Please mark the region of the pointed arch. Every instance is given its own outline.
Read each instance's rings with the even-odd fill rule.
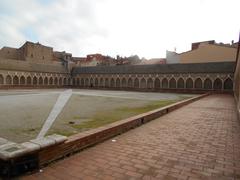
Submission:
[[[105,78],[105,87],[109,87],[109,79],[107,78]]]
[[[75,87],[76,83],[76,78],[73,78],[72,81],[72,82]]]
[[[98,84],[98,78],[96,78],[95,81],[95,85],[97,88]]]
[[[93,87],[94,86],[94,82],[93,78],[90,78],[90,87]]]
[[[177,82],[177,88],[182,89],[184,89],[184,82],[183,78],[179,78]]]
[[[110,82],[110,87],[115,87],[115,82],[113,78],[112,78]]]
[[[26,81],[25,82],[25,78],[26,77],[22,76],[20,78],[20,83],[21,85],[25,85]]]
[[[38,85],[38,80],[36,76],[34,76],[33,79],[33,85]]]
[[[63,82],[64,85],[67,85],[67,79],[68,78],[64,77]]]
[[[188,89],[192,89],[193,87],[193,80],[190,78],[189,77],[186,81],[186,88]]]
[[[164,88],[168,88],[168,82],[167,78],[164,78],[162,81],[162,87]]]
[[[76,81],[76,86],[79,86],[80,84],[80,80],[77,76]]]
[[[221,90],[222,88],[222,80],[218,78],[216,79],[215,80],[213,84],[213,89],[216,90]]]
[[[120,83],[120,79],[118,77],[116,80],[116,87],[119,88],[121,87]]]
[[[53,77],[50,77],[49,80],[49,85],[53,85]]]
[[[140,88],[144,88],[145,90],[146,86],[146,82],[145,78],[142,78],[140,82]]]
[[[89,79],[87,77],[85,80],[85,86],[88,87],[89,85]]]
[[[154,87],[153,86],[153,82],[152,78],[148,78],[147,83],[147,88],[149,89],[153,89]]]
[[[113,78],[112,78],[110,82],[110,87],[115,87],[115,82]]]
[[[122,84],[121,82],[123,88],[127,87],[127,82],[125,76],[122,80]]]
[[[233,88],[233,83],[232,79],[228,78],[224,81],[224,89],[227,90],[232,90]]]
[[[59,80],[59,85],[62,85],[62,77],[60,77]]]
[[[69,76],[68,81],[68,85],[71,85],[71,78]]]
[[[44,80],[44,85],[48,85],[48,77],[45,77]]]
[[[205,78],[204,85],[204,89],[212,89],[212,82],[208,77],[206,80]]]
[[[137,78],[135,78],[134,83],[134,88],[139,88],[139,79]]]
[[[4,84],[4,78],[2,74],[0,74],[0,83],[1,85]]]
[[[54,85],[58,85],[58,78],[56,76],[54,79]]]
[[[32,84],[32,80],[30,76],[28,76],[27,79],[27,85],[31,85]]]
[[[12,77],[9,75],[7,75],[6,79],[6,83],[7,85],[11,85],[12,83]]]
[[[104,82],[103,78],[100,78],[100,87],[103,87],[104,86]]]
[[[171,78],[169,82],[169,88],[173,88],[172,89],[176,88],[176,80],[173,78]]]
[[[13,84],[15,85],[19,85],[19,80],[18,76],[15,75],[13,78]]]
[[[133,87],[133,82],[132,78],[129,78],[128,81],[128,87],[131,88]]]
[[[80,80],[81,84],[81,85],[83,88],[85,84],[84,83],[84,78],[81,78],[81,82]]]
[[[43,85],[43,79],[40,75],[39,80],[39,85]]]
[[[202,80],[199,78],[198,77],[195,81],[194,85],[195,84],[194,88],[195,86],[195,89],[202,89]]]
[[[161,85],[160,80],[159,78],[156,78],[154,83],[155,89],[160,89]]]

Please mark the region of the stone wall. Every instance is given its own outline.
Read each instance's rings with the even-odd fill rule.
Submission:
[[[0,70],[0,88],[6,88],[35,87],[44,87],[48,88],[55,87],[59,87],[70,86],[71,84],[71,78],[69,74],[65,73],[57,73],[51,72],[53,73],[37,72],[30,72],[18,71],[14,71]]]
[[[204,91],[226,91],[231,92],[233,88],[233,77],[234,63],[207,63],[203,64],[183,64],[161,65],[149,65],[129,66],[101,67],[75,68],[73,71],[73,87],[94,88],[104,88],[133,90],[154,91],[169,90],[173,90]]]
[[[215,90],[220,91],[227,91],[231,92],[233,87],[233,74],[229,73],[199,74],[194,74],[188,73],[190,74],[123,74],[87,74],[75,75],[73,79],[73,86],[77,87],[88,88],[108,88],[115,89],[138,90],[151,91],[166,90],[188,90],[211,91]]]
[[[0,88],[23,87],[55,87],[70,86],[74,88],[87,88],[129,90],[152,91],[186,91],[190,92],[201,91],[211,91],[232,92],[233,86],[233,73],[234,65],[233,63],[201,64],[186,64],[158,65],[119,66],[109,67],[102,66],[96,67],[81,67],[73,68],[70,73],[62,64],[40,64],[23,61],[13,60],[2,60],[0,63]]]
[[[237,105],[238,111],[238,115],[240,115],[240,44],[238,44],[238,47],[236,55],[236,64],[234,76],[234,94]],[[240,41],[240,34],[239,36],[239,43]]]
[[[0,58],[9,59],[13,59],[15,60],[20,59],[21,55],[21,53],[18,49],[9,47],[2,47],[4,48],[0,49]]]

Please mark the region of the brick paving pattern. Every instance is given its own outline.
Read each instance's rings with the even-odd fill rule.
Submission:
[[[141,179],[145,180],[156,179],[172,180],[177,179],[183,180],[206,179],[227,179],[240,179],[240,124],[237,119],[234,100],[231,95],[212,95],[183,107],[173,112],[133,130],[114,138],[116,142],[109,140],[65,159],[52,164],[42,170],[43,172],[23,177],[23,179],[46,179],[53,180],[60,179],[64,180],[69,179],[76,179],[91,180],[100,179],[104,180],[119,179]]]

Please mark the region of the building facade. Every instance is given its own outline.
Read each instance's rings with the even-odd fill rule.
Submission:
[[[0,51],[0,88],[19,88],[23,87],[40,88],[66,87],[77,88],[86,88],[130,90],[153,91],[186,91],[190,92],[199,91],[232,91],[233,87],[233,75],[236,62],[201,63],[165,64],[139,65],[98,66],[90,67],[80,67],[73,64],[71,60],[73,58],[70,53],[62,52],[54,52],[52,48],[35,43],[26,42],[20,49],[2,48]]]
[[[147,65],[125,66],[99,67],[93,67],[77,68],[73,69],[73,87],[90,88],[104,88],[132,90],[155,91],[167,90],[190,91],[232,91],[233,85],[233,77],[234,63],[227,62],[225,63],[213,63],[191,64],[181,64],[159,65]]]

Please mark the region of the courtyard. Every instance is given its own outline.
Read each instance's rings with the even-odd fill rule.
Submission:
[[[113,122],[152,110],[157,108],[162,107],[189,97],[195,96],[191,94],[161,93],[147,92],[131,92],[123,91],[74,89],[70,98],[50,128],[48,134],[56,133],[68,136]],[[24,89],[22,90],[0,90],[0,137],[2,137],[15,142],[22,142],[36,138],[61,93],[67,89]]]
[[[32,180],[33,179],[50,179],[54,180],[63,179],[79,179],[83,180],[87,179],[92,180],[99,179],[103,180],[107,179],[116,180],[128,179],[157,180],[161,179],[182,180],[225,180],[231,179],[236,180],[240,178],[240,128],[239,121],[236,114],[236,106],[232,95],[225,95],[211,95],[185,106],[146,124],[94,146],[61,161],[53,163],[39,172],[31,175],[24,176],[20,179]]]

